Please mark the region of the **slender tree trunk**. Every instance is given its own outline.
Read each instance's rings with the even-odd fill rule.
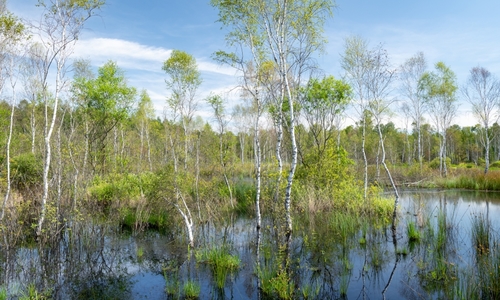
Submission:
[[[417,122],[417,133],[418,153],[418,157],[420,168],[420,173],[422,173],[423,167],[423,155],[422,142],[421,131],[420,122]]]
[[[195,247],[194,242],[193,227],[194,223],[191,214],[189,207],[188,207],[186,202],[179,189],[176,181],[175,185],[177,186],[175,187],[176,193],[176,202],[174,205],[177,209],[183,218],[185,222],[187,232],[188,236],[188,243],[190,247]],[[178,203],[180,199],[182,202],[182,208],[181,208]],[[175,174],[176,177],[179,175]],[[177,178],[175,179],[177,182]]]
[[[289,127],[292,150],[291,164],[288,175],[287,182],[287,186],[285,192],[285,202],[286,224],[287,230],[289,235],[291,235],[292,229],[291,206],[291,198],[292,186],[298,158],[298,152],[295,134],[295,119],[293,105],[293,99],[290,87],[288,81],[287,77],[285,75],[285,81],[287,89],[289,105],[290,113],[289,111],[290,121]]]
[[[141,172],[142,170],[143,153],[144,143],[144,120],[141,120],[140,137],[140,144],[139,159],[138,168],[138,172]]]
[[[10,156],[10,148],[12,137],[14,119],[15,105],[15,90],[13,87],[13,94],[11,104],[11,109],[9,129],[6,146],[6,174],[7,185],[6,189],[0,217],[0,220],[3,220],[5,213],[6,206],[10,197],[11,189],[11,179]]]
[[[149,132],[149,127],[148,125],[146,129],[146,133],[147,149],[147,155],[149,166],[150,172],[153,172],[153,168],[151,156],[151,148]]]
[[[255,149],[254,151],[255,155],[256,183],[256,199],[255,197],[256,205],[256,224],[258,239],[258,247],[260,243],[261,214],[260,209],[261,178],[261,155],[260,136],[259,129],[260,107],[259,103],[257,109],[257,114],[254,126],[254,145]]]
[[[57,61],[56,85],[55,90],[53,112],[51,121],[49,126],[47,118],[48,116],[48,99],[45,99],[45,111],[46,119],[44,144],[45,148],[45,156],[43,172],[43,192],[41,204],[41,210],[36,232],[36,236],[40,237],[42,233],[42,229],[45,219],[47,202],[49,197],[49,172],[51,161],[51,138],[54,128],[56,120],[58,108],[59,96],[59,92],[61,89],[61,74],[63,65],[61,61]]]
[[[74,211],[76,208],[77,199],[78,195],[78,188],[79,170],[77,166],[73,152],[72,141],[75,129],[74,125],[75,126],[72,114],[70,110],[70,122],[71,126],[70,133],[68,139],[68,151],[71,162],[74,170],[73,183],[72,209]],[[86,156],[87,142],[85,138],[85,150],[84,159]]]
[[[367,198],[368,186],[368,165],[366,153],[365,149],[366,133],[366,117],[363,117],[362,122],[363,122],[362,131],[362,152],[364,164],[364,200],[366,203]]]
[[[444,177],[447,177],[447,169],[446,156],[447,158],[446,149],[446,130],[444,130],[443,139],[443,152],[442,150],[443,156],[443,169]]]
[[[31,114],[30,118],[31,134],[31,150],[32,154],[35,154],[35,145],[36,129],[35,125],[36,125],[35,113],[36,105],[34,101],[33,100]]]
[[[188,133],[187,124],[184,123],[186,121],[183,121],[184,138],[184,170],[187,170],[188,158],[188,139],[189,135]]]
[[[381,162],[386,172],[389,179],[394,192],[395,198],[393,214],[392,227],[393,235],[395,235],[396,229],[397,208],[399,201],[399,195],[397,187],[390,172],[390,171],[385,162],[385,158],[386,154],[383,137],[382,132],[380,127],[380,123],[378,123],[377,126],[379,135],[379,139],[382,153],[382,157]]]
[[[65,114],[65,110],[61,116],[61,120],[57,131],[56,141],[57,139],[57,188],[56,209],[56,216],[59,216],[62,196],[62,161],[61,140],[61,129],[62,127]]]
[[[485,127],[485,167],[484,174],[488,174],[487,173],[489,169],[490,159],[489,161],[490,151],[490,142],[491,140],[489,136],[489,129],[487,125]]]
[[[195,167],[196,171],[195,178],[195,185],[196,199],[198,211],[198,216],[200,222],[201,220],[201,209],[200,205],[199,188],[199,183],[200,165],[199,167],[200,161],[200,154],[199,156],[200,150],[200,132],[198,132],[196,144],[196,163]]]
[[[275,193],[274,198],[275,203],[277,203],[279,199],[280,191],[281,179],[283,167],[283,163],[281,153],[281,148],[283,136],[283,130],[282,119],[283,117],[281,111],[280,111],[277,122],[278,122],[277,127],[277,140],[275,152],[278,165],[278,173],[276,181],[276,189]]]

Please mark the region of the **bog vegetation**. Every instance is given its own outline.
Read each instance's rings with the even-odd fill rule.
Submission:
[[[418,53],[401,66],[392,66],[389,55],[380,45],[372,48],[360,37],[347,38],[341,59],[346,79],[321,75],[308,58],[322,47],[321,26],[333,9],[333,2],[324,0],[283,2],[283,6],[272,6],[270,1],[211,1],[220,11],[220,23],[235,30],[228,38],[232,44],[251,50],[248,58],[220,50],[213,58],[242,72],[240,105],[230,104],[223,94],[200,99],[197,91],[203,79],[193,56],[177,49],[159,68],[165,71],[166,93],[165,114],[158,116],[147,91],[130,86],[117,63],[110,60],[94,71],[89,61],[71,58],[71,50],[85,21],[97,12],[104,1],[47,1],[42,5],[44,22],[36,26],[25,24],[1,5],[0,26],[2,75],[0,79],[2,98],[0,105],[0,188],[2,199],[0,231],[2,248],[9,249],[24,245],[45,247],[57,242],[80,222],[107,222],[118,228],[136,233],[153,228],[183,241],[198,263],[210,268],[218,288],[223,288],[227,277],[236,272],[241,262],[226,245],[208,247],[197,235],[197,226],[208,223],[223,224],[233,215],[255,218],[258,250],[255,273],[261,281],[260,290],[272,298],[314,298],[318,291],[317,285],[296,287],[290,246],[295,234],[302,235],[301,222],[324,220],[335,238],[331,242],[346,250],[354,235],[362,247],[377,236],[372,230],[391,227],[395,246],[397,234],[406,234],[413,244],[428,240],[432,245],[430,264],[421,265],[422,282],[430,283],[451,281],[457,271],[446,259],[446,218],[439,215],[436,232],[431,227],[424,234],[414,222],[408,222],[406,233],[396,232],[399,189],[403,187],[437,187],[500,191],[500,125],[496,122],[500,92],[498,81],[485,68],[473,68],[468,82],[461,95],[453,71],[442,62],[436,62],[434,71],[428,71],[423,53]],[[474,222],[473,237],[481,264],[488,265],[494,254],[486,220],[479,216]],[[471,127],[452,125],[461,98],[470,100],[479,124]],[[181,284],[178,278],[167,284],[167,294],[199,298],[200,286],[192,279]],[[490,293],[498,293],[498,279],[480,269],[474,279],[491,285]],[[348,274],[351,267],[347,253],[338,259],[340,274]],[[383,263],[374,247],[370,259],[375,269]],[[396,114],[403,117],[406,128],[397,128],[391,118]],[[210,110],[211,118],[203,119],[197,115],[201,106]],[[43,298],[47,297],[31,285],[25,292]],[[340,277],[340,294],[344,296],[348,277]],[[274,245],[280,255],[271,257],[268,243]],[[394,101],[394,90],[401,90],[402,102]],[[64,68],[72,66],[72,78],[65,77]],[[397,254],[406,255],[409,249],[397,248]],[[488,86],[489,94],[480,93],[483,86]],[[7,291],[1,290],[0,299],[7,298]],[[306,239],[304,243],[313,249],[315,244]],[[382,194],[383,188],[390,188],[392,194]],[[347,117],[357,121],[346,126]]]

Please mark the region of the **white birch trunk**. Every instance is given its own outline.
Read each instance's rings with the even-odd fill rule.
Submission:
[[[5,210],[10,197],[11,189],[11,179],[10,156],[10,148],[12,137],[14,119],[15,105],[15,86],[13,86],[12,94],[11,109],[9,131],[7,139],[6,148],[6,175],[7,185],[6,189],[0,217],[0,220],[3,220],[5,214]]]

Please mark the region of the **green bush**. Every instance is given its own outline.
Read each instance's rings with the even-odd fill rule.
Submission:
[[[107,207],[113,203],[125,202],[130,205],[144,195],[149,194],[153,188],[154,180],[154,174],[150,173],[143,173],[139,175],[133,174],[126,174],[114,173],[104,177],[96,176],[93,180],[91,187],[89,188],[89,192],[92,199],[105,207]]]
[[[35,186],[39,186],[42,182],[43,166],[43,162],[41,157],[38,157],[30,153],[25,153],[27,154],[22,154],[11,159],[11,177],[13,186],[21,192],[33,189]]]
[[[500,168],[500,161],[496,161],[490,164],[490,168]]]
[[[440,158],[438,157],[436,157],[428,164],[429,168],[434,169],[439,169],[440,167]],[[446,164],[447,166],[451,166],[451,158],[447,157],[446,158]]]
[[[234,187],[234,195],[237,202],[236,211],[240,214],[245,214],[249,213],[252,209],[256,198],[256,188],[253,183],[243,181],[239,181]]]

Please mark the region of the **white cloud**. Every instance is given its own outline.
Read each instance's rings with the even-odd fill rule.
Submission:
[[[109,60],[116,61],[119,66],[124,68],[138,70],[149,71],[161,73],[161,67],[164,61],[170,57],[172,50],[160,47],[155,47],[141,44],[134,42],[119,39],[103,38],[94,38],[78,41],[75,48],[74,56],[90,59],[94,63],[100,65]],[[209,72],[223,75],[232,76],[236,75],[234,69],[226,66],[221,66],[207,60],[203,59],[197,59],[198,63],[198,67],[201,72]]]
[[[101,38],[91,38],[93,39],[79,40],[75,47],[74,56],[90,59],[94,63],[102,64],[106,61],[111,60],[117,61],[118,65],[127,68],[152,71],[155,70],[161,70],[160,64],[170,56],[171,50],[158,47],[153,47],[139,44],[139,43],[118,39]],[[152,68],[153,64],[156,67]]]

